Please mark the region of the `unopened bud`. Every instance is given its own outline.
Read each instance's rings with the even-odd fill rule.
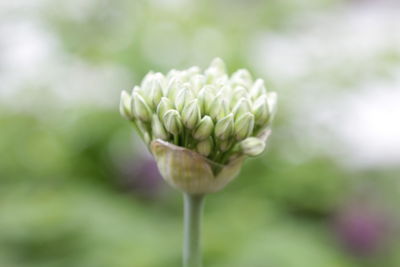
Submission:
[[[196,146],[196,151],[202,155],[206,157],[210,154],[212,150],[214,145],[213,143],[213,139],[210,137],[204,140],[199,142]]]
[[[162,90],[161,81],[157,79],[154,79],[150,85],[148,96],[148,102],[151,109],[155,109],[159,103],[161,99],[163,94]]]
[[[259,155],[264,151],[265,147],[265,141],[264,143],[261,139],[254,137],[248,137],[240,143],[240,145],[242,152],[246,155],[251,156],[255,156]]]
[[[180,116],[178,111],[174,110],[168,110],[163,117],[163,120],[165,127],[167,131],[174,135],[177,135],[182,131],[183,127]]]
[[[246,89],[245,88],[241,86],[238,86],[234,89],[232,97],[232,101],[231,106],[234,107],[238,101],[242,98],[246,98],[248,97],[248,93]]]
[[[235,118],[238,118],[244,114],[251,111],[251,106],[250,101],[246,98],[241,98],[236,104],[234,108],[233,107],[233,111]]]
[[[149,107],[141,95],[138,94],[140,93],[134,92],[133,91],[132,98],[132,112],[134,116],[140,120],[145,121],[150,121],[151,117],[151,111]]]
[[[165,129],[158,116],[159,115],[153,114],[152,119],[152,130],[153,138],[156,139],[158,138],[164,140],[168,140],[169,135]]]
[[[218,57],[213,59],[210,65],[210,68],[214,68],[220,72],[221,73],[226,73],[226,67],[224,62],[220,57],[219,59]]]
[[[220,95],[215,98],[211,105],[209,113],[210,117],[214,119],[215,120],[220,120],[224,117],[228,115],[230,112],[229,105],[227,101]]]
[[[182,112],[181,115],[183,124],[189,129],[193,129],[196,125],[200,119],[200,110],[197,99],[193,100],[184,107]]]
[[[265,84],[264,86],[264,81],[261,79],[257,79],[250,90],[250,96],[251,96],[253,100],[257,99],[257,98],[266,93]]]
[[[253,113],[255,117],[255,123],[258,125],[266,125],[264,124],[268,121],[270,114],[269,109],[267,96],[265,95],[263,95],[257,99],[254,104],[253,109]]]
[[[240,69],[233,73],[231,79],[234,84],[242,85],[248,89],[251,85],[252,83],[252,78],[250,73],[245,69]]]
[[[203,112],[207,114],[210,114],[210,112],[213,108],[213,104],[216,99],[213,93],[213,91],[216,89],[212,86],[206,86],[199,92],[199,96],[198,98],[200,102],[201,103],[199,103],[202,109],[202,113]]]
[[[173,105],[169,99],[165,97],[162,97],[160,102],[157,107],[157,113],[160,118],[164,118],[163,117],[168,110],[173,109]]]
[[[193,137],[198,140],[203,140],[209,137],[212,133],[214,126],[212,119],[208,116],[207,115],[203,117],[198,124],[193,134]]]
[[[171,101],[175,101],[176,96],[178,92],[178,87],[179,89],[181,84],[176,78],[172,78],[168,83],[165,89],[164,94],[165,96],[166,94],[167,98],[171,100]]]
[[[252,134],[254,127],[254,116],[252,113],[248,112],[238,118],[235,122],[234,128],[235,136],[237,140],[242,140],[246,138]]]
[[[224,152],[228,151],[231,146],[232,142],[231,144],[231,140],[225,140],[219,143],[219,149],[223,152]]]
[[[225,140],[229,138],[232,135],[234,127],[234,117],[232,113],[219,120],[216,124],[215,127],[215,136],[221,140]]]
[[[206,80],[205,76],[200,74],[196,74],[198,75],[193,76],[191,80],[192,88],[195,92],[197,92],[201,90],[204,87]]]
[[[155,72],[151,71],[147,73],[142,80],[141,84],[139,88],[147,88],[149,86],[150,82],[154,77],[154,73]]]
[[[183,107],[190,102],[193,98],[192,92],[188,89],[186,88],[182,88],[178,93],[176,96],[175,102],[175,106],[176,108],[179,112],[182,111]]]
[[[120,114],[124,117],[128,119],[132,119],[133,116],[132,111],[131,98],[129,94],[125,91],[122,91],[121,94],[119,110],[120,110]]]

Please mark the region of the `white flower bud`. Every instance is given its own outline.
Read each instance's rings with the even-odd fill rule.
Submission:
[[[212,120],[211,117],[210,117],[206,115],[201,119],[193,133],[193,137],[198,140],[203,140],[207,138],[211,135],[214,128],[214,125]]]
[[[173,102],[175,101],[176,96],[178,92],[178,90],[181,86],[181,82],[179,81],[174,77],[168,83],[164,91],[164,95],[170,100]]]
[[[219,94],[215,97],[214,98],[209,108],[210,109],[208,113],[212,119],[213,118],[215,120],[219,120],[221,119],[230,113],[230,110],[228,102],[225,98],[222,93],[220,94]]]
[[[182,88],[178,93],[176,96],[175,102],[175,106],[178,111],[181,112],[184,106],[190,102],[193,98],[193,94],[192,93],[189,89],[185,88]]]
[[[254,116],[251,112],[246,112],[246,113],[239,117],[235,122],[234,132],[237,140],[242,140],[246,138],[252,134],[254,127]]]
[[[164,118],[163,117],[168,110],[173,109],[173,105],[169,99],[165,97],[162,97],[160,103],[158,104],[156,112],[160,118]]]
[[[203,88],[206,82],[206,77],[204,75],[198,74],[191,78],[191,84],[193,91],[198,92]]]
[[[128,119],[132,119],[133,116],[132,111],[131,98],[129,94],[125,91],[122,91],[121,94],[119,110],[120,110],[120,114],[124,117]]]
[[[233,108],[241,98],[248,98],[248,93],[246,89],[242,86],[237,86],[234,90],[232,95],[231,106]]]
[[[216,69],[221,73],[226,73],[226,67],[224,62],[220,57],[219,59],[218,57],[213,59],[210,65],[211,68],[215,68]]]
[[[155,72],[151,71],[147,73],[142,80],[141,84],[139,88],[146,88],[148,87],[150,82],[154,77],[154,73]]]
[[[200,110],[197,99],[193,100],[184,107],[181,114],[183,124],[189,129],[193,129],[196,125],[197,123],[200,119]]]
[[[177,135],[182,132],[183,127],[180,116],[178,111],[174,110],[168,110],[163,117],[163,121],[166,129],[167,131],[174,135]]]
[[[237,118],[246,113],[251,111],[251,105],[250,101],[246,98],[241,98],[236,104],[234,108],[233,107],[233,111],[235,118]]]
[[[248,89],[251,87],[252,83],[252,78],[250,73],[245,69],[240,69],[233,73],[231,79],[231,80],[233,84],[237,85],[241,85]]]
[[[161,99],[163,94],[162,90],[161,81],[158,79],[153,79],[153,80],[150,84],[150,86],[148,94],[148,99],[147,104],[148,102],[151,109],[155,109],[159,103]]]
[[[268,122],[270,114],[269,109],[267,96],[265,95],[260,96],[255,102],[253,106],[253,113],[255,117],[255,121],[256,125],[260,125],[262,126],[266,124]]]
[[[262,95],[264,95],[266,93],[265,84],[264,86],[264,81],[261,79],[257,79],[250,90],[250,95],[253,100],[255,100]]]
[[[132,98],[132,112],[135,117],[142,121],[146,121],[144,122],[150,121],[152,112],[151,111],[149,107],[141,95],[138,94],[140,93],[134,92],[133,91]]]
[[[264,151],[265,147],[265,141],[264,143],[261,139],[254,137],[248,137],[240,143],[240,147],[242,151],[245,155],[251,156],[255,156],[259,155]]]
[[[232,113],[219,120],[216,124],[215,127],[215,136],[221,140],[225,140],[232,136],[233,131],[234,127],[234,117]]]
[[[219,79],[225,76],[226,76],[226,70],[224,62],[220,59],[219,58],[215,58],[210,65],[208,69],[205,70],[205,74],[207,78],[207,82],[215,82]]]
[[[216,90],[215,86],[210,86],[206,85],[200,92],[199,95],[200,101],[201,103],[199,104],[203,105],[203,109],[205,114],[210,114],[210,113],[215,106],[215,103],[219,102],[215,100],[217,100],[217,99],[215,95]]]
[[[206,157],[211,154],[214,145],[213,143],[213,139],[210,137],[204,140],[199,142],[196,146],[196,151],[202,155]]]
[[[152,119],[152,125],[151,125],[153,137],[155,139],[159,138],[160,139],[164,140],[168,140],[169,136],[169,135],[165,129],[159,118],[157,114],[153,114]]]
[[[133,90],[132,88],[131,98],[134,92],[139,93],[140,93],[140,87],[138,86],[134,86]]]
[[[193,66],[188,69],[187,70],[188,73],[190,77],[192,77],[196,75],[200,74],[201,70],[198,66]]]

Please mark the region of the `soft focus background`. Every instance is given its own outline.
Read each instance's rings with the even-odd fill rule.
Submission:
[[[400,122],[400,2],[396,0],[217,0],[196,1],[184,0],[121,1],[101,0],[8,0],[0,3],[0,267],[159,267],[180,266],[181,242],[181,196],[162,182],[153,162],[127,122],[118,113],[119,91],[132,88],[150,70],[161,71],[198,65],[204,68],[216,56],[223,57],[230,71],[243,67],[249,68],[255,76],[264,78],[269,89],[279,92],[279,110],[267,152],[262,157],[247,161],[240,177],[220,193],[208,197],[205,213],[204,230],[205,267],[343,267],[400,266]]]

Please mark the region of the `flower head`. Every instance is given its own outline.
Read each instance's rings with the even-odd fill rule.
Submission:
[[[228,76],[224,62],[217,57],[203,73],[197,66],[182,71],[172,70],[166,75],[159,73],[150,72],[144,78],[140,86],[135,86],[131,95],[124,91],[121,96],[120,112],[127,119],[132,121],[140,135],[148,145],[156,159],[160,170],[166,180],[184,191],[195,193],[204,193],[216,191],[218,187],[215,183],[221,185],[233,178],[223,178],[224,175],[236,175],[245,156],[256,156],[263,152],[265,144],[276,109],[277,94],[273,92],[267,92],[263,79],[254,80],[250,73],[243,68]],[[227,170],[233,166],[235,170]],[[219,180],[211,183],[213,179]],[[186,187],[190,184],[190,190]]]

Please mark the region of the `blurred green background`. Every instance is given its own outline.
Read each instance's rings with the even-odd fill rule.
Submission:
[[[279,93],[279,111],[267,151],[262,157],[247,161],[239,177],[223,191],[207,198],[204,223],[204,247],[205,267],[307,267],[400,266],[399,214],[400,186],[400,106],[400,2],[387,0],[207,0],[203,1],[173,0],[129,1],[91,0],[53,1],[47,0],[0,1],[0,267],[153,267],[180,266],[182,205],[180,194],[165,185],[147,151],[136,137],[131,127],[118,113],[119,91],[131,88],[150,70],[165,72],[172,68],[185,68],[195,64],[204,67],[216,56],[223,58],[231,71],[244,67],[250,69],[255,76],[264,78],[269,88]]]

